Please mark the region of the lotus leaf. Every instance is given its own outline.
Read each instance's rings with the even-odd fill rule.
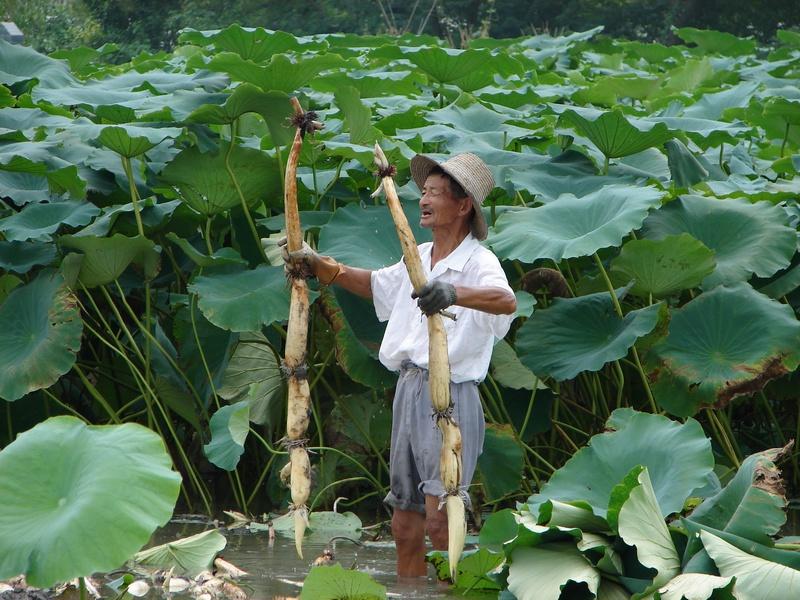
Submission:
[[[606,363],[625,357],[637,339],[651,332],[658,322],[659,304],[632,311],[621,318],[616,315],[609,292],[602,292],[576,298],[556,298],[550,307],[536,311],[520,328],[517,339],[517,348],[521,362],[539,376],[550,376],[560,381],[573,378],[583,371],[599,371]]]
[[[696,573],[685,573],[675,577],[657,591],[641,599],[644,600],[736,600],[732,593],[735,577],[720,577],[712,575]]]
[[[0,268],[22,274],[29,272],[34,266],[41,265],[50,265],[55,261],[57,254],[55,244],[39,242],[0,241]]]
[[[157,567],[166,570],[170,570],[176,575],[183,575],[193,577],[210,568],[217,553],[224,549],[227,543],[225,538],[218,530],[209,530],[204,532],[143,550],[137,553],[133,559],[136,564],[144,566]]]
[[[132,262],[144,266],[145,276],[152,277],[155,273],[159,256],[152,241],[141,236],[129,237],[120,234],[116,234],[110,237],[64,235],[59,237],[58,242],[61,247],[77,250],[83,253],[84,257],[80,270],[79,279],[82,285],[89,288],[107,284],[116,280]]]
[[[18,277],[12,274],[8,273],[0,276],[0,306],[5,300],[11,291],[17,287],[23,284],[23,281]]]
[[[664,145],[667,152],[668,161],[671,177],[674,185],[680,188],[688,188],[701,181],[706,180],[709,176],[709,171],[695,155],[689,151],[683,143],[679,140],[667,140]]]
[[[336,54],[326,54],[314,55],[294,60],[284,54],[276,54],[271,57],[269,64],[262,66],[229,52],[220,52],[214,56],[207,65],[208,69],[223,72],[238,80],[256,85],[266,92],[271,91],[279,91],[287,93],[294,93],[322,71],[344,66],[344,60]]]
[[[699,423],[691,418],[682,424],[663,416],[636,412],[630,409],[616,409],[607,424],[617,430],[593,436],[588,446],[582,448],[559,469],[542,488],[541,492],[530,497],[528,502],[533,510],[548,499],[566,502],[582,500],[588,502],[595,514],[602,517],[606,516],[613,488],[636,466],[641,465],[648,469],[662,517],[678,512],[682,509],[686,498],[705,485],[714,463],[710,440],[706,438]]]
[[[50,191],[48,181],[46,177],[42,175],[20,172],[14,172],[0,171],[0,186],[2,186],[3,196],[11,199],[13,203],[19,206],[34,202],[41,202],[50,199]]]
[[[652,346],[656,361],[650,377],[656,381],[653,389],[656,399],[667,411],[677,416],[690,416],[702,407],[726,405],[732,398],[757,392],[770,380],[792,371],[800,364],[800,326],[791,307],[779,303],[757,292],[744,282],[730,286],[720,286],[704,293],[672,313],[668,337]]]
[[[170,519],[179,492],[180,476],[171,469],[171,460],[160,437],[152,431],[136,424],[89,426],[71,415],[51,418],[24,433],[0,452],[0,476],[5,483],[0,489],[0,577],[5,579],[24,572],[29,584],[42,587],[116,568],[146,543],[156,527],[164,525]]]
[[[680,560],[664,520],[646,467],[635,467],[621,486],[617,486],[612,493],[609,509],[609,518],[611,522],[613,510],[620,538],[628,545],[636,548],[637,560],[646,567],[657,571],[650,588],[659,587],[680,573]]]
[[[113,126],[103,127],[97,139],[102,144],[123,157],[130,158],[143,154],[167,139],[176,137],[181,134],[182,130],[175,128],[152,128],[127,126]]]
[[[583,533],[583,541],[588,548],[591,532],[608,532],[610,528],[606,520],[594,514],[590,505],[584,501],[561,502],[557,500],[548,500],[540,505],[537,522],[550,527],[563,527],[580,529]],[[603,536],[596,536],[602,539],[604,545],[609,546],[608,539]],[[586,550],[579,542],[579,549]],[[595,548],[594,543],[590,547]]]
[[[222,146],[218,155],[205,154],[195,147],[191,147],[182,151],[166,166],[161,175],[164,182],[175,187],[180,193],[180,198],[195,210],[206,216],[211,216],[242,204],[237,190],[225,167],[225,156],[228,151],[228,146]],[[274,205],[281,196],[281,184],[276,162],[257,150],[235,146],[230,155],[230,163],[246,202],[250,207],[262,199]]]
[[[319,303],[320,311],[328,323],[334,335],[337,362],[353,380],[374,389],[383,390],[390,388],[396,383],[396,376],[388,371],[377,359],[378,351],[386,324],[378,322],[371,303],[343,290],[336,290],[335,294],[323,289]]]
[[[466,91],[471,91],[492,83],[494,71],[506,75],[515,72],[522,72],[522,66],[516,59],[500,54],[493,54],[484,50],[460,50],[432,47],[421,49],[406,48],[403,53],[405,57],[415,64],[439,83],[454,83]]]
[[[702,243],[686,233],[678,235],[668,236],[660,240],[631,240],[624,245],[618,257],[611,262],[610,273],[621,281],[635,281],[630,290],[632,294],[646,297],[650,295],[660,298],[697,286],[715,269],[714,254]]]
[[[650,209],[658,205],[663,193],[652,187],[637,187],[621,185],[610,185],[579,198],[569,194],[562,195],[555,201],[543,206],[503,214],[498,219],[488,243],[501,258],[516,259],[530,263],[546,257],[558,262],[563,259],[591,255],[599,249],[618,245],[629,232],[640,227]]]
[[[513,389],[519,389],[536,390],[539,382],[538,378],[526,367],[522,364],[513,347],[504,340],[500,340],[494,345],[490,364],[492,377],[502,386]]]
[[[304,582],[300,598],[306,600],[386,600],[386,588],[376,582],[366,573],[353,570],[346,570],[337,564],[332,566],[320,566],[312,568]]]
[[[204,254],[198,250],[187,240],[180,238],[171,231],[165,237],[177,245],[192,262],[201,267],[208,267],[232,264],[246,265],[246,261],[232,248],[222,248],[218,250],[211,255]]]
[[[209,460],[219,468],[231,471],[235,469],[244,450],[244,444],[249,433],[250,405],[245,401],[221,407],[210,419],[211,441],[203,446],[204,453]]]
[[[688,233],[714,251],[717,266],[714,272],[703,280],[703,287],[708,289],[719,283],[730,283],[747,279],[753,274],[766,277],[787,266],[797,247],[797,232],[786,224],[786,215],[781,209],[767,202],[752,203],[739,199],[718,200],[700,196],[682,196],[677,200],[652,213],[644,223],[645,236],[652,239],[662,239],[667,236]]]
[[[521,481],[523,470],[523,449],[517,440],[511,425],[487,424],[482,454],[478,457],[478,476],[482,483],[486,499],[490,501],[502,498],[518,489]]]
[[[4,40],[0,40],[0,83],[7,84],[28,81],[35,79],[39,82],[39,86],[55,88],[63,85],[67,85],[75,81],[66,62],[47,57],[26,46],[10,43]]]
[[[0,309],[0,397],[8,401],[17,400],[32,391],[49,387],[74,365],[81,342],[83,326],[75,298],[66,287],[61,275],[43,270],[33,281],[10,292]]]
[[[234,52],[238,54],[244,59],[259,62],[265,61],[275,54],[290,51],[297,51],[321,49],[326,45],[319,43],[312,43],[309,38],[298,38],[291,34],[281,31],[271,31],[260,27],[256,28],[244,28],[237,24],[233,24],[221,30],[213,31],[199,31],[189,28],[182,30],[179,38],[179,42],[205,46],[212,45],[216,50]]]
[[[704,546],[716,565],[722,577],[736,577],[734,588],[735,597],[740,600],[782,600],[800,594],[800,571],[777,563],[771,562],[744,552],[720,538],[706,531],[701,531],[700,535]]]
[[[38,241],[50,241],[53,235],[62,225],[77,227],[84,225],[101,212],[98,208],[92,204],[75,200],[66,200],[57,202],[30,204],[17,213],[0,220],[0,230],[4,235],[6,240],[13,241],[33,240]]]
[[[519,547],[511,553],[511,562],[508,573],[508,590],[519,600],[540,600],[544,598],[559,598],[563,587],[570,581],[585,583],[590,593],[596,594],[600,581],[600,574],[582,554],[569,542],[558,542],[531,547]]]
[[[189,291],[198,295],[198,306],[208,320],[216,326],[236,332],[258,331],[262,326],[287,319],[289,310],[289,296],[283,267],[260,266],[253,270],[235,270],[220,272],[210,272],[196,277],[188,287]]]
[[[320,231],[319,250],[345,263],[359,268],[377,269],[396,263],[403,257],[390,213],[386,207],[359,207],[353,203],[337,210],[327,224]],[[419,207],[417,203],[404,203],[403,208],[418,244],[430,240],[430,232],[419,227]]]
[[[510,509],[502,509],[490,514],[484,521],[479,534],[479,544],[481,548],[485,548],[494,552],[501,552],[503,545],[516,537],[519,529],[519,526],[512,510]]]
[[[569,124],[588,137],[607,158],[615,158],[635,154],[653,146],[659,146],[672,136],[666,125],[662,123],[654,123],[646,124],[640,121],[635,126],[618,110],[592,114],[584,109],[580,112],[573,109],[567,109],[560,115],[560,121]]]
[[[789,294],[800,287],[800,265],[795,265],[777,278],[759,289],[759,292],[773,298],[778,299]]]
[[[249,332],[240,336],[224,375],[222,386],[217,391],[219,396],[232,402],[245,401],[249,404],[249,419],[254,423],[271,425],[275,424],[271,418],[274,412],[273,407],[282,397],[278,392],[282,389],[283,379],[277,358],[267,339],[260,332]]]

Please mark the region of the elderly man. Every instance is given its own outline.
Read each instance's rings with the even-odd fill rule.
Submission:
[[[427,382],[428,336],[424,313],[430,315],[446,308],[457,315],[456,322],[445,318],[451,374],[451,394],[455,419],[462,431],[462,487],[470,484],[484,440],[484,418],[477,385],[486,376],[495,340],[506,335],[516,308],[515,297],[497,258],[478,242],[487,236],[487,225],[479,206],[495,185],[490,171],[478,157],[468,152],[441,162],[420,154],[411,160],[411,173],[422,193],[420,201],[420,226],[431,229],[433,241],[417,247],[429,282],[415,295],[403,261],[375,271],[351,267],[316,253],[307,247],[285,260],[304,260],[322,284],[335,284],[363,297],[372,298],[378,318],[388,322],[378,357],[388,369],[400,372],[393,405],[393,423],[390,453],[390,491],[384,501],[393,507],[392,530],[397,549],[397,573],[399,577],[426,576],[425,553],[426,531],[435,549],[447,549],[448,537],[446,512],[439,507],[444,488],[439,475],[441,436],[432,418],[433,411]]]

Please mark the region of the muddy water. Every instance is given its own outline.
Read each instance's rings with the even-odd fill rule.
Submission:
[[[227,560],[250,574],[239,582],[252,600],[270,600],[277,596],[295,597],[300,595],[303,581],[311,567],[311,562],[329,546],[327,538],[307,536],[303,546],[305,559],[299,559],[296,555],[293,538],[277,535],[272,545],[266,533],[250,533],[245,529],[222,531],[229,542],[221,554]],[[390,541],[372,542],[362,539],[364,546],[360,547],[347,541],[337,540],[334,547],[335,560],[345,568],[353,568],[369,574],[377,581],[386,587],[388,598],[420,598],[433,599],[448,598],[479,599],[497,598],[497,592],[489,593],[471,592],[464,596],[462,591],[451,589],[438,583],[433,575],[433,568],[429,567],[430,576],[426,579],[420,578],[412,584],[400,584],[396,581],[394,544]],[[173,523],[158,532],[154,544],[162,543],[204,531],[210,526],[199,523]]]

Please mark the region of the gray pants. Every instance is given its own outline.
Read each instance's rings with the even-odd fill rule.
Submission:
[[[435,423],[428,382],[428,371],[410,363],[403,364],[394,398],[392,432],[390,455],[390,491],[383,501],[389,505],[399,509],[425,512],[425,495],[442,496],[445,492],[440,476],[441,433]],[[453,416],[461,431],[462,437],[462,488],[470,485],[483,444],[485,428],[484,416],[476,383],[471,381],[450,385],[451,400],[454,406]],[[468,496],[466,501],[469,508]]]

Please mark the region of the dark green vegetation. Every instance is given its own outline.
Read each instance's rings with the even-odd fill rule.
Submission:
[[[417,222],[417,189],[409,182],[408,161],[417,152],[477,152],[492,168],[498,185],[486,203],[491,245],[518,291],[519,317],[507,339],[496,346],[489,378],[480,387],[489,427],[474,494],[489,511],[528,499],[532,533],[557,524],[541,506],[570,503],[590,523],[568,527],[606,536],[615,550],[656,534],[626,533],[625,512],[673,514],[692,496],[712,500],[722,484],[774,467],[746,456],[786,444],[800,429],[795,371],[800,361],[798,205],[800,158],[800,35],[779,30],[775,47],[757,48],[755,41],[689,28],[676,31],[686,44],[672,47],[596,37],[597,31],[554,37],[473,41],[469,50],[452,50],[433,37],[296,36],[234,27],[218,32],[186,31],[174,52],[141,55],[126,65],[107,64],[103,52],[76,48],[56,60],[22,47],[0,45],[0,234],[0,446],[42,422],[26,440],[40,458],[23,472],[60,466],[36,446],[58,426],[74,429],[84,455],[103,454],[101,440],[65,413],[90,424],[126,424],[165,445],[183,479],[180,506],[203,512],[284,510],[288,493],[280,481],[285,402],[279,365],[289,300],[278,251],[263,251],[258,238],[282,235],[282,169],[291,133],[289,95],[296,95],[326,123],[326,129],[304,145],[299,168],[301,217],[310,244],[346,263],[375,269],[401,258],[388,210],[369,195],[375,184],[371,145],[378,141],[398,168],[398,185],[412,223]],[[369,304],[337,290],[321,289],[314,295],[308,364],[314,411],[310,433],[316,477],[310,508],[329,507],[336,495],[377,520],[388,481],[389,400],[394,379],[375,358],[382,331]],[[698,565],[696,538],[672,536],[667,567],[643,560],[612,571],[591,565],[589,589],[621,583],[631,592],[677,574],[673,553]],[[609,453],[607,473],[575,453],[608,421],[668,456],[652,461],[630,441],[623,445],[624,464]],[[782,521],[775,517],[740,531],[707,521],[699,540],[721,572],[712,535],[740,548],[717,530],[766,546]],[[678,435],[660,441],[638,420],[650,418],[668,430],[689,431],[703,450],[679,460],[694,447]],[[152,483],[164,450],[152,448],[141,480],[169,502],[169,481]],[[790,493],[798,488],[797,454],[791,450],[781,459]],[[676,464],[688,483],[661,497],[657,480],[674,481]],[[153,501],[140,518],[151,529],[166,517]],[[65,446],[55,454],[74,466],[80,462]],[[568,482],[596,480],[592,495]],[[125,553],[140,540],[141,532],[119,543]],[[5,458],[0,473],[7,478],[18,461]],[[673,417],[640,415],[619,408],[664,413]],[[22,534],[11,528],[0,539],[14,540]],[[89,501],[114,503],[105,492]],[[645,581],[638,589],[620,578]],[[126,486],[109,480],[118,495]],[[784,497],[774,489],[768,503]]]
[[[752,36],[764,42],[773,41],[777,29],[800,27],[800,4],[783,0],[756,0],[734,3],[717,0],[412,0],[317,0],[313,2],[286,3],[274,0],[178,0],[166,3],[156,0],[4,0],[0,5],[0,12],[24,29],[29,44],[41,51],[49,52],[87,45],[113,44],[107,49],[126,59],[144,51],[172,50],[182,28],[217,29],[236,23],[294,32],[301,35],[337,32],[364,34],[424,33],[439,36],[455,47],[466,47],[470,39],[489,36],[500,38],[528,35],[546,31],[564,33],[603,25],[607,34],[636,40],[675,43],[681,41],[670,28],[687,26],[724,31],[743,37]]]

